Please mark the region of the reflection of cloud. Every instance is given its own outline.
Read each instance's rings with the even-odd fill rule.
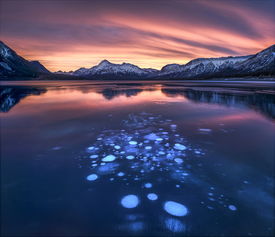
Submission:
[[[67,70],[76,69],[82,66],[90,67],[105,58],[117,63],[128,61],[143,67],[154,67],[159,68],[166,64],[174,62],[182,64],[196,57],[208,57],[251,54],[272,44],[274,37],[273,24],[274,18],[272,1],[256,1],[252,0],[232,1],[169,1],[169,4],[164,1],[116,1],[115,6],[110,0],[100,1],[27,1],[22,2],[17,0],[11,1],[3,0],[1,6],[1,36],[4,41],[28,59],[38,59],[52,70]]]

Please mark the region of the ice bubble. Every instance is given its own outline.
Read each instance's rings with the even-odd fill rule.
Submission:
[[[126,159],[131,160],[135,158],[133,155],[128,155],[126,158]]]
[[[176,163],[181,164],[183,163],[183,160],[180,158],[176,158],[174,159]]]
[[[118,145],[114,146],[114,148],[118,150],[118,149],[122,148]]]
[[[102,161],[107,162],[111,162],[115,160],[117,158],[113,155],[108,155],[102,159]]]
[[[162,151],[159,151],[158,154],[163,155],[166,153]]]
[[[201,128],[197,129],[201,132],[211,132],[212,130],[211,129],[203,128]]]
[[[154,193],[149,193],[147,196],[148,199],[154,201],[158,199],[158,195]]]
[[[155,133],[150,133],[152,134],[149,134],[143,137],[146,139],[151,140],[155,140],[159,138]]]
[[[174,145],[174,149],[182,151],[187,149],[186,146],[185,146],[181,144],[177,143]]]
[[[96,148],[93,146],[86,148],[89,150],[94,150]]]
[[[208,193],[209,196],[213,196],[213,193],[209,192],[211,193]]]
[[[177,127],[177,125],[173,124],[170,125],[171,129],[176,129]]]
[[[237,207],[233,205],[229,205],[228,208],[232,211],[236,211],[237,209]]]
[[[85,178],[89,181],[93,181],[97,179],[98,177],[98,175],[94,174],[90,174],[92,175],[89,175]]]
[[[129,144],[132,145],[137,145],[137,142],[135,141],[130,141]]]
[[[186,227],[181,221],[174,218],[169,218],[165,219],[165,224],[166,228],[172,232],[176,233],[181,232],[185,232],[186,228]]]
[[[121,172],[120,171],[117,175],[121,177],[125,175],[125,173]]]
[[[165,211],[174,216],[185,216],[188,212],[187,208],[183,205],[179,203],[172,201],[167,201],[166,203],[165,201],[164,207]]]
[[[92,164],[93,167],[96,167],[98,165],[96,164]]]
[[[122,198],[121,201],[121,205],[126,208],[134,208],[138,206],[139,202],[139,198],[135,195],[129,194],[131,195],[128,195]]]
[[[98,158],[98,155],[91,155],[90,158],[93,159]]]
[[[152,149],[152,147],[150,146],[146,146],[145,149],[148,150]]]
[[[114,172],[119,166],[118,164],[114,163],[108,163],[103,166],[101,166],[98,168],[98,172],[100,172],[100,174],[108,174]]]
[[[53,147],[52,150],[59,150],[63,147],[57,146],[55,147]]]
[[[163,139],[164,138],[160,138],[160,137],[155,140],[157,141],[162,141]]]
[[[151,183],[147,183],[143,186],[146,188],[151,188],[152,186],[152,184]]]
[[[97,138],[98,141],[102,140],[104,138],[99,137],[101,138]]]

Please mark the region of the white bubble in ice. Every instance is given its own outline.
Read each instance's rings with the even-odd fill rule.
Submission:
[[[166,202],[165,202],[164,206],[164,210],[170,214],[174,216],[184,216],[188,213],[188,209],[182,204],[172,201],[168,201]]]
[[[149,134],[143,137],[146,139],[151,140],[155,140],[159,138],[155,133],[150,133],[152,134]]]
[[[232,211],[236,211],[237,209],[237,207],[233,205],[229,205],[228,208]]]
[[[126,159],[131,160],[135,158],[133,155],[128,155],[126,158]]]
[[[132,145],[137,145],[137,142],[135,141],[130,141],[129,144]]]
[[[202,128],[198,129],[200,132],[211,132],[213,130],[206,128]]]
[[[158,199],[158,195],[154,193],[149,193],[147,196],[148,199],[154,201]]]
[[[121,200],[121,205],[126,208],[134,208],[138,206],[139,202],[139,198],[135,195],[129,194],[131,195],[124,196]]]
[[[118,145],[115,145],[114,148],[118,150],[118,149],[122,148]]]
[[[180,158],[176,158],[174,159],[176,163],[181,164],[183,163],[183,160]]]
[[[97,158],[99,156],[97,155],[91,155],[90,158],[93,159]]]
[[[150,146],[146,146],[145,149],[148,150],[152,149],[152,147]]]
[[[177,143],[174,145],[174,149],[182,151],[187,149],[186,146],[185,146],[181,144]]]
[[[107,162],[111,162],[115,160],[117,158],[113,155],[108,155],[102,159],[102,161]]]
[[[94,150],[95,147],[91,146],[91,147],[86,148],[89,150]]]
[[[92,175],[89,175],[85,178],[89,181],[93,181],[97,179],[98,177],[98,175],[94,174],[90,174]]]
[[[125,175],[125,173],[121,172],[120,172],[116,175],[120,176],[120,177]]]
[[[152,184],[151,183],[147,183],[143,186],[146,188],[151,188],[152,186]]]

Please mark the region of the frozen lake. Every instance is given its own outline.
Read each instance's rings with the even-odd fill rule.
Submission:
[[[1,150],[2,236],[127,236],[131,235],[146,236],[244,236],[257,235],[272,236],[274,232],[274,191],[275,95],[273,82],[260,83],[252,82],[214,82],[188,83],[174,82],[81,82],[29,82],[1,82],[0,104],[1,132]]]

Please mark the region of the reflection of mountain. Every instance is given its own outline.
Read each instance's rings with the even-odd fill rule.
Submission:
[[[111,100],[115,97],[122,95],[125,95],[127,97],[135,96],[142,92],[144,90],[140,89],[136,88],[137,89],[115,89],[107,88],[98,93],[103,95],[107,100]]]
[[[7,112],[14,106],[18,103],[20,102],[20,100],[30,95],[39,95],[46,92],[47,90],[44,88],[37,88],[27,87],[29,88],[23,87],[4,87],[0,88],[0,111],[3,112]]]
[[[241,107],[245,106],[246,107],[251,108],[262,113],[271,118],[275,118],[275,94],[270,92],[271,93],[264,93],[264,91],[258,91],[248,90],[244,91],[236,90],[216,90],[210,87],[209,90],[203,89],[196,89],[186,88],[180,89],[176,88],[170,89],[166,88],[161,90],[165,95],[170,96],[174,96],[181,95],[192,101],[206,103],[226,105],[227,106]]]

